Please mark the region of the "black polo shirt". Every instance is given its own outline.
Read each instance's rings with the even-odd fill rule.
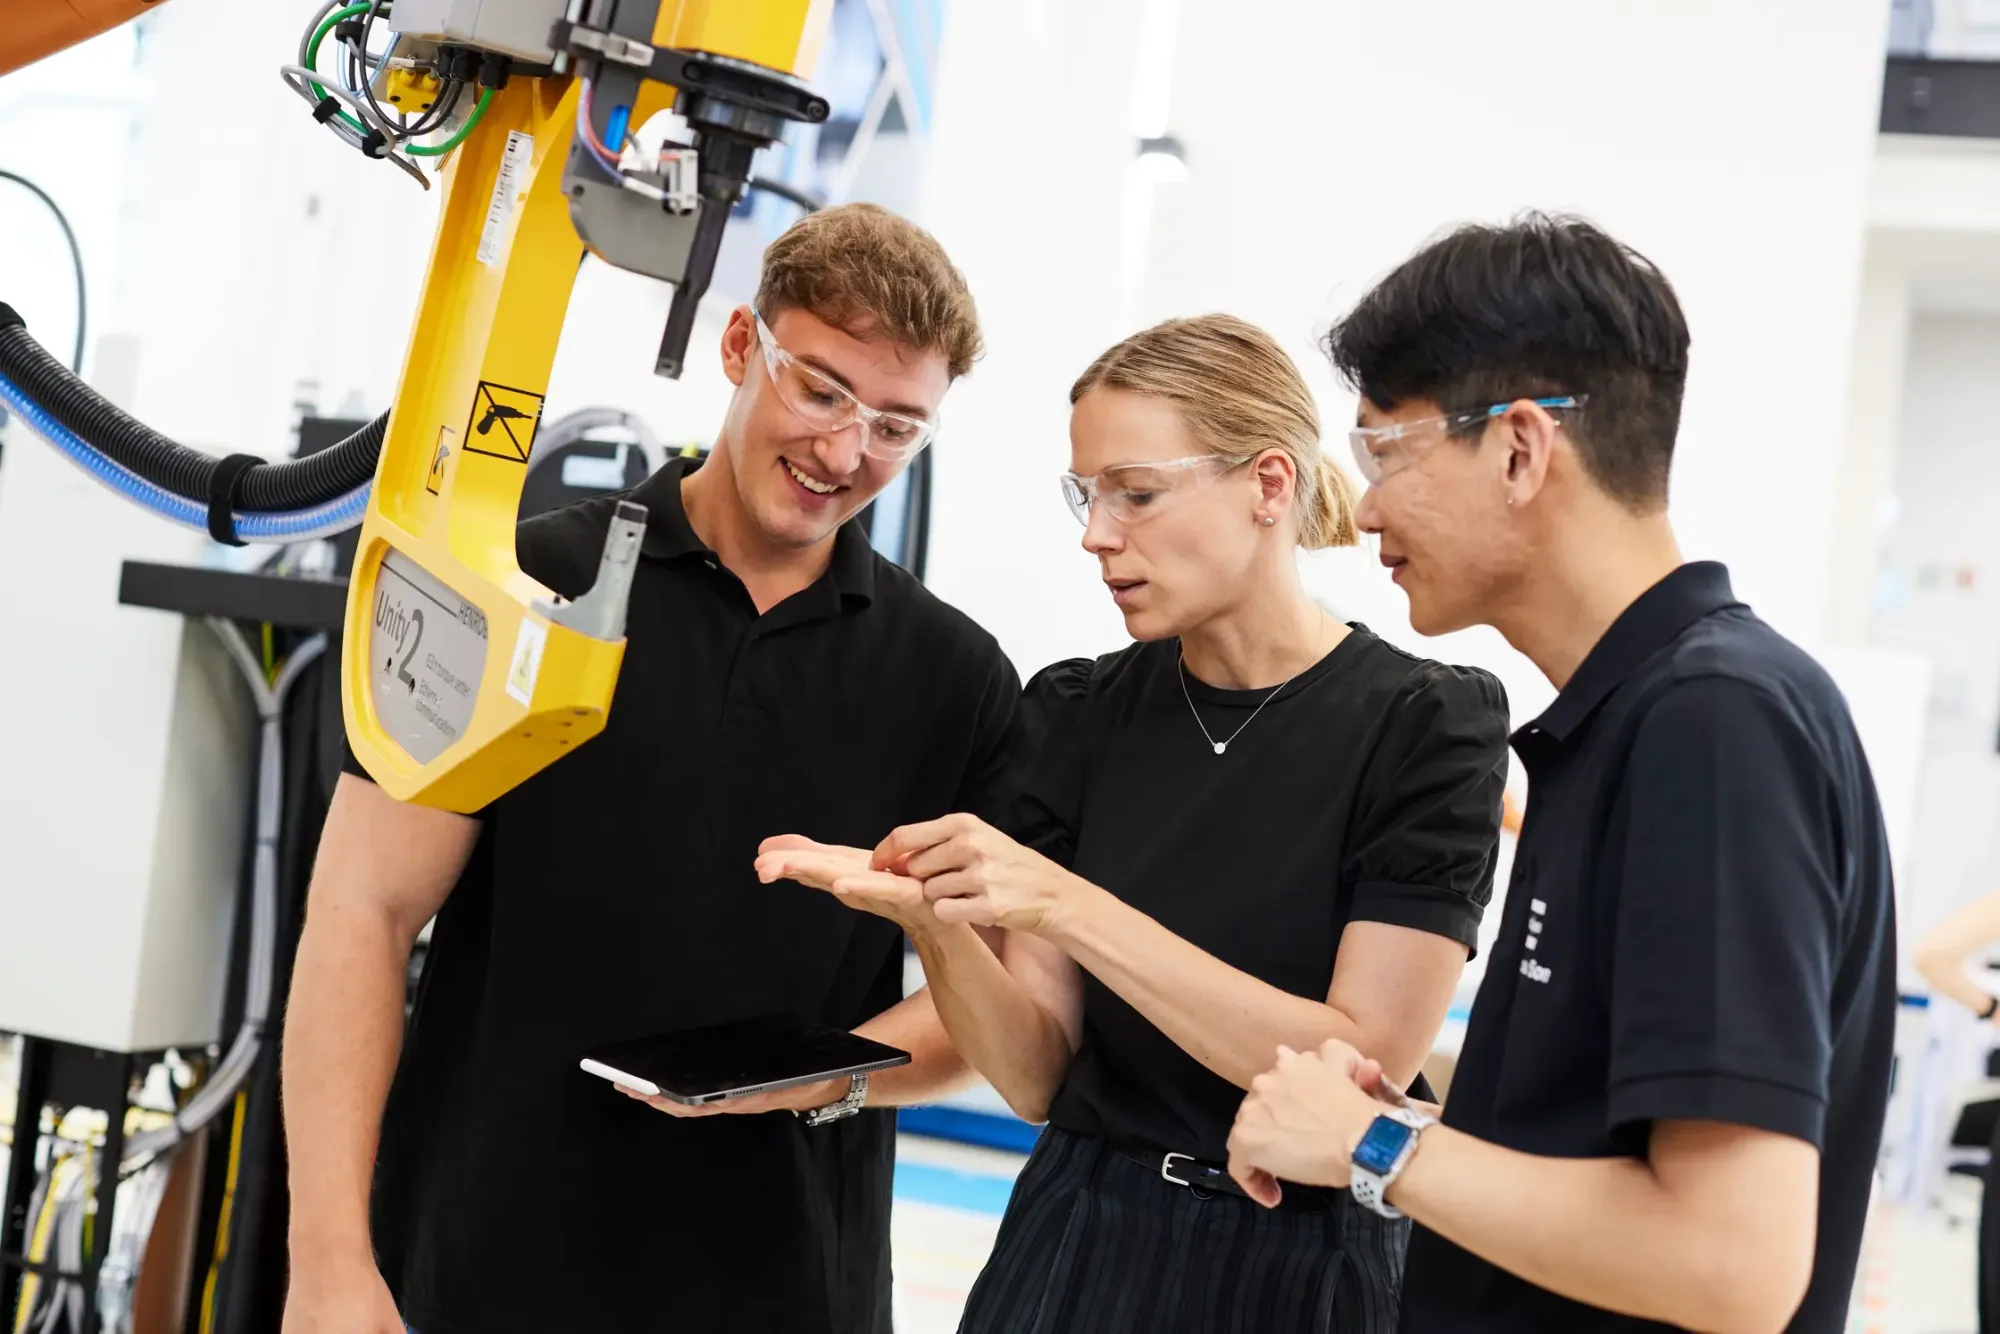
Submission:
[[[378,1257],[406,1318],[421,1334],[541,1334],[558,1329],[735,1329],[837,1334],[889,1331],[893,1114],[876,1110],[815,1130],[785,1112],[675,1121],[577,1069],[587,1046],[771,1012],[788,1012],[851,1029],[902,998],[902,940],[895,926],[800,885],[758,883],[752,864],[761,839],[783,832],[870,847],[896,825],[960,810],[999,816],[1020,683],[993,638],[871,550],[857,525],[841,530],[825,576],[760,617],[742,583],[696,538],[680,502],[684,461],[675,461],[630,494],[650,515],[630,601],[626,652],[607,729],[485,810],[476,852],[439,916],[381,1138],[373,1216]],[[518,530],[521,568],[564,596],[580,595],[595,578],[613,497],[537,516]]]
[[[1736,601],[1721,565],[1686,564],[1644,594],[1609,629],[1547,712],[1513,740],[1529,776],[1529,799],[1502,923],[1445,1107],[1444,1122],[1481,1139],[1536,1155],[1567,1158],[1643,1157],[1654,1121],[1687,1118],[1744,1125],[1806,1140],[1821,1150],[1818,1232],[1812,1284],[1789,1330],[1822,1334],[1843,1331],[1885,1111],[1895,1008],[1895,926],[1887,842],[1872,779],[1845,702],[1825,670]],[[1409,1334],[1462,1331],[1627,1331],[1661,1327],[1563,1299],[1510,1275],[1419,1226],[1410,1245],[1401,1328]]]

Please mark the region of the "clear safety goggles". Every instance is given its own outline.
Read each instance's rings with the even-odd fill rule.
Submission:
[[[938,428],[936,422],[897,413],[878,410],[860,402],[848,389],[824,373],[804,363],[779,345],[760,313],[753,313],[766,367],[779,398],[801,421],[817,432],[834,433],[859,423],[863,453],[885,462],[905,462],[935,440]]]
[[[1474,424],[1482,424],[1504,413],[1517,399],[1470,411],[1386,426],[1352,428],[1348,434],[1353,454],[1363,478],[1372,486],[1413,463],[1448,436]],[[1580,395],[1571,395],[1528,400],[1547,410],[1571,410],[1581,408],[1586,400]]]
[[[1250,461],[1254,456],[1236,459],[1207,454],[1159,462],[1144,462],[1107,467],[1091,477],[1065,472],[1060,479],[1064,501],[1078,521],[1088,527],[1092,507],[1101,504],[1106,512],[1122,524],[1129,525],[1161,513],[1202,485]]]

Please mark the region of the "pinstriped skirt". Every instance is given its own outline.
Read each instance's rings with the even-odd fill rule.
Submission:
[[[1196,1193],[1120,1156],[1102,1139],[1073,1135],[1051,1126],[1044,1132],[1017,1182],[988,1262],[969,1297],[959,1334],[1394,1334],[1410,1224],[1368,1212],[1343,1193],[1310,1205],[1269,1210],[1237,1195]]]

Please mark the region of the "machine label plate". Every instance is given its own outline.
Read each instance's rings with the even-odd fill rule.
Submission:
[[[476,255],[480,263],[491,266],[500,260],[518,203],[524,192],[522,182],[532,161],[534,142],[533,136],[517,131],[510,131],[499,168]]]
[[[394,741],[417,761],[428,764],[460,737],[472,718],[489,645],[485,613],[397,550],[386,555],[376,581],[369,656],[371,686],[377,720]]]

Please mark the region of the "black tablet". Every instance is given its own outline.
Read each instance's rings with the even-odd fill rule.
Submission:
[[[909,1064],[910,1054],[839,1029],[813,1024],[793,1016],[768,1016],[600,1047],[585,1052],[581,1069],[643,1093],[691,1106]]]

